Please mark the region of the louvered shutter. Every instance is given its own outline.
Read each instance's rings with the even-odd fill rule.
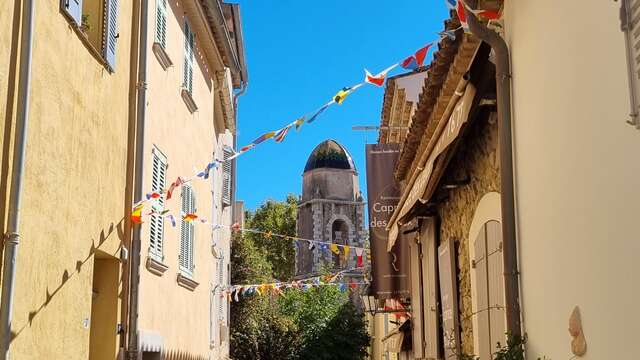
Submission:
[[[231,199],[232,177],[232,161],[227,160],[233,155],[231,151],[224,149],[224,161],[222,167],[223,172],[222,177],[222,202],[224,205],[231,206]]]
[[[74,20],[78,27],[80,27],[82,23],[82,0],[61,0],[61,4],[62,10]]]
[[[492,359],[491,352],[489,313],[487,310],[489,302],[488,293],[486,238],[486,230],[484,226],[480,231],[474,242],[474,259],[472,265],[475,273],[476,285],[475,294],[477,298],[477,309],[475,309],[478,327],[477,332],[478,343],[479,347],[476,351],[481,359]]]
[[[194,248],[195,226],[193,223],[182,220],[181,225],[180,254],[179,264],[182,271],[192,276],[194,268]],[[189,185],[182,185],[182,214],[195,213],[195,198],[192,187]]]
[[[500,223],[496,221],[490,221],[485,225],[486,229],[487,249],[487,271],[489,311],[490,337],[491,341],[490,344],[495,348],[496,344],[499,343],[504,345],[506,340],[506,317],[504,287],[503,255],[502,250],[502,236]]]
[[[410,248],[410,276],[411,282],[410,286],[411,292],[411,309],[412,319],[411,323],[412,327],[412,350],[414,357],[421,358],[424,356],[423,335],[423,310],[422,306],[423,302],[422,297],[422,278],[420,254],[420,247],[412,235],[401,235],[411,237],[409,244]]]
[[[150,254],[160,260],[162,260],[163,250],[164,222],[164,217],[157,215],[152,215],[150,222],[150,241],[149,250]],[[151,185],[152,191],[159,192],[166,187],[166,178],[167,162],[165,157],[155,148],[152,151],[152,183]],[[163,211],[165,200],[163,196],[153,202],[152,205],[153,209],[159,212]]]
[[[155,41],[161,45],[162,47],[166,49],[167,11],[167,6],[168,8],[167,0],[156,0],[156,36]]]
[[[114,72],[116,67],[116,44],[119,36],[117,28],[118,6],[118,0],[105,0],[104,22],[103,45],[103,55],[112,72]]]
[[[423,296],[423,312],[424,324],[423,328],[425,341],[425,359],[441,359],[440,334],[440,315],[438,311],[437,292],[437,280],[438,276],[437,272],[436,223],[433,218],[428,218],[423,221],[421,232],[421,238],[422,254],[421,258],[422,270]]]
[[[186,20],[184,25],[185,45],[184,61],[183,78],[183,87],[191,94],[193,94],[193,66],[194,58],[195,36],[189,25],[189,24]]]
[[[631,112],[631,123],[640,128],[640,121],[638,117],[640,110],[640,0],[622,0],[621,9],[621,27],[625,34],[627,55],[628,73],[630,94]]]

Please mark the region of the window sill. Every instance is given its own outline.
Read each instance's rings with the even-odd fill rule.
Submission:
[[[187,107],[190,112],[193,113],[198,109],[196,104],[191,94],[187,89],[183,88],[181,90],[181,96]]]
[[[180,272],[179,272],[177,276],[177,281],[179,285],[191,291],[195,290],[199,284],[199,283],[194,280],[189,276]]]
[[[168,70],[166,69],[170,67],[174,65],[173,64],[168,54],[164,48],[160,43],[156,42],[154,42],[152,48],[155,55],[163,69],[164,70]]]
[[[156,275],[161,276],[168,270],[168,266],[164,264],[160,261],[156,259],[155,260],[152,256],[148,256],[147,259],[146,263],[146,267],[148,271]]]

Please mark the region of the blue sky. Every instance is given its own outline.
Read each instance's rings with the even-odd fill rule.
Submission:
[[[341,88],[362,81],[365,67],[373,74],[413,53],[417,49],[436,39],[448,14],[444,0],[387,0],[323,0],[313,1],[291,0],[236,0],[241,6],[246,56],[250,80],[247,92],[239,99],[238,128],[238,147],[242,147],[265,132],[279,128],[326,103]],[[288,193],[299,194],[301,190],[302,172],[308,156],[316,145],[327,138],[335,139],[349,150],[353,157],[360,176],[360,187],[366,195],[364,148],[366,134],[350,129],[355,125],[379,125],[383,92],[383,88],[366,85],[347,97],[342,105],[332,105],[313,124],[305,124],[299,132],[291,131],[283,143],[277,144],[270,139],[238,158],[238,180],[237,199],[245,201],[245,208],[254,209],[267,199],[284,199]],[[368,132],[368,142],[375,142],[378,133]],[[396,68],[390,75],[400,73],[402,69]]]

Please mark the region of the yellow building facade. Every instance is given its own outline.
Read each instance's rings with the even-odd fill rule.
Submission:
[[[131,51],[133,8],[131,2],[107,2],[100,7],[89,1],[80,9],[85,16],[84,27],[56,1],[37,1],[34,8],[30,103],[19,222],[21,239],[17,251],[13,316],[11,327],[10,356],[14,359],[114,359],[121,345],[119,333],[125,278],[120,253],[127,239],[130,177],[127,170],[129,166],[130,102]],[[26,30],[20,28],[23,1],[3,1],[0,8],[0,112],[4,130],[0,136],[2,143],[2,180],[0,185],[2,232],[7,233],[8,204],[11,187],[13,145],[18,103],[19,63],[19,37]],[[106,19],[111,25],[104,28],[96,19]],[[103,47],[103,38],[110,47],[108,53]]]

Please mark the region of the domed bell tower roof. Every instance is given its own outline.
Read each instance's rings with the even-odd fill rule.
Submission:
[[[345,148],[334,140],[329,139],[324,141],[318,145],[316,147],[312,152],[309,157],[305,167],[304,172],[307,172],[315,169],[322,168],[343,169],[356,171],[354,163],[351,156]]]

